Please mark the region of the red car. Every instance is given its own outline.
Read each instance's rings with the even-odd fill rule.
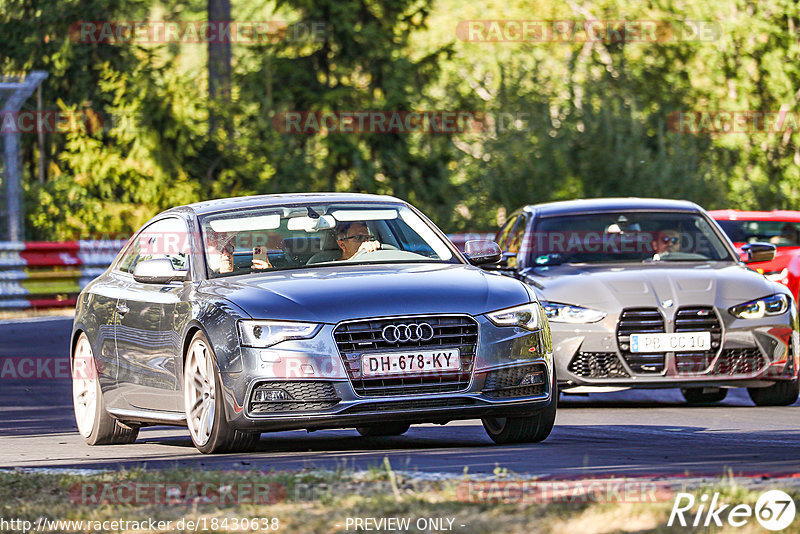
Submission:
[[[776,255],[772,261],[747,264],[749,267],[763,274],[770,280],[782,283],[788,287],[797,302],[800,285],[800,211],[775,210],[769,211],[714,210],[708,212],[719,224],[740,252],[743,244],[755,242],[765,242],[774,244],[777,248]]]

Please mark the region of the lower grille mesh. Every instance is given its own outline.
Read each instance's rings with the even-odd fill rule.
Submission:
[[[385,412],[410,411],[424,409],[429,409],[473,406],[476,402],[474,399],[464,398],[451,398],[447,399],[424,399],[409,401],[374,403],[366,403],[357,405],[345,411],[349,413]]]
[[[612,378],[629,377],[629,375],[618,358],[617,354],[609,352],[578,352],[573,358],[568,366],[568,370],[577,376],[588,378]]]
[[[714,374],[721,375],[754,374],[764,368],[765,362],[760,350],[757,348],[744,348],[742,349],[725,349],[720,356],[715,365]]]

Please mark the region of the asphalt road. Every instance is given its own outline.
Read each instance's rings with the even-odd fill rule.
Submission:
[[[49,318],[32,321],[0,323],[0,467],[74,468],[163,467],[291,469],[320,467],[361,469],[379,465],[387,456],[394,468],[423,472],[462,473],[466,466],[470,473],[491,473],[497,466],[518,473],[558,477],[600,475],[725,474],[730,470],[738,474],[782,474],[800,472],[800,405],[781,408],[754,408],[745,391],[734,390],[720,406],[696,408],[685,406],[678,390],[616,392],[585,397],[563,396],[553,434],[543,443],[508,446],[494,446],[477,420],[452,423],[446,426],[424,425],[414,427],[402,437],[365,439],[350,429],[309,433],[301,431],[264,434],[255,452],[249,454],[208,456],[196,452],[185,429],[164,427],[144,428],[133,445],[88,447],[78,435],[72,414],[70,380],[66,377],[23,379],[10,377],[7,359],[32,358],[46,369],[57,369],[66,362],[71,318]]]

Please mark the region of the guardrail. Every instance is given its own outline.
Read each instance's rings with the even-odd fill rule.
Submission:
[[[113,260],[125,241],[72,241],[70,242],[0,242],[0,309],[61,307],[74,306],[79,291],[94,278],[102,273]]]
[[[74,306],[78,294],[90,281],[104,272],[125,244],[124,240],[89,241],[89,240],[64,242],[0,242],[0,309],[48,308]],[[483,233],[447,234],[452,242],[462,251],[466,241],[474,239],[493,239],[495,234]]]

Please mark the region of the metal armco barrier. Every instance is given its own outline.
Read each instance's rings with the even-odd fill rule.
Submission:
[[[72,241],[70,242],[0,242],[0,309],[26,308],[65,307],[75,305],[77,295],[83,287],[107,268],[125,243],[124,241]]]
[[[124,245],[125,240],[109,241],[31,242],[0,242],[0,309],[66,307],[75,306],[77,295],[90,281],[104,272]],[[462,252],[466,241],[476,239],[494,239],[494,233],[447,234],[452,241]]]

